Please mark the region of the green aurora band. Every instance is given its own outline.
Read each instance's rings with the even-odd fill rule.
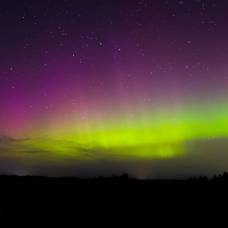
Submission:
[[[23,156],[30,157],[34,159],[41,155],[32,152],[40,151],[44,152],[45,158],[60,159],[97,160],[105,158],[112,159],[166,159],[185,155],[188,142],[194,142],[198,140],[205,140],[228,137],[228,120],[227,116],[228,110],[228,106],[223,102],[212,105],[206,107],[201,105],[189,107],[188,109],[182,110],[175,108],[173,112],[167,110],[159,113],[149,112],[140,116],[125,119],[118,118],[114,120],[101,120],[79,124],[79,122],[74,124],[70,121],[71,126],[67,125],[64,127],[45,129],[45,131],[34,134],[34,137],[23,140],[17,140],[6,146],[8,151],[16,151],[18,157]]]

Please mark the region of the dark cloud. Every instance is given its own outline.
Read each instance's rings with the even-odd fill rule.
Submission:
[[[96,176],[101,175],[108,176],[114,174],[121,174],[126,172],[133,176],[140,178],[180,178],[198,175],[213,175],[228,170],[228,138],[222,138],[194,140],[184,143],[185,151],[183,155],[170,158],[161,158],[151,159],[139,158],[119,157],[123,148],[109,149],[83,147],[82,145],[74,146],[66,146],[65,154],[51,149],[39,147],[39,144],[35,144],[33,139],[19,140],[3,136],[0,140],[0,166],[4,173],[24,173],[40,175],[63,176]],[[124,148],[124,151],[132,148]],[[71,150],[68,154],[67,148]]]
[[[10,137],[4,136],[0,136],[0,146],[8,145],[9,144],[15,141],[15,139]]]

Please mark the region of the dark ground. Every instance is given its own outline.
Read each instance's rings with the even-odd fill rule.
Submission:
[[[222,208],[219,204],[226,204],[228,193],[228,175],[226,173],[210,180],[204,177],[194,178],[187,180],[142,180],[132,179],[125,175],[118,177],[86,179],[70,178],[58,178],[38,177],[28,176],[24,177],[12,176],[0,176],[0,213],[1,218],[8,218],[8,223],[16,220],[32,218],[37,222],[41,219],[46,218],[51,218],[55,221],[66,217],[72,219],[76,222],[90,223],[99,220],[103,221],[109,217],[113,223],[123,217],[125,220],[130,213],[130,222],[142,215],[146,219],[158,219],[157,215],[165,217],[159,222],[167,222],[167,215],[171,215],[172,219],[178,216],[191,216],[197,212],[201,215],[205,208],[211,210],[218,210]],[[121,228],[126,226],[117,226]],[[211,205],[217,204],[216,207]]]

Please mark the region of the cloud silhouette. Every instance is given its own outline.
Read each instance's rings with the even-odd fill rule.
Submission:
[[[8,145],[9,144],[15,141],[15,139],[7,136],[0,136],[0,146]]]

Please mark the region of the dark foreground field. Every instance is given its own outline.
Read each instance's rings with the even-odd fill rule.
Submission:
[[[0,176],[0,207],[1,217],[11,217],[28,218],[35,217],[36,219],[54,216],[54,220],[67,216],[77,220],[83,220],[83,222],[91,222],[92,218],[98,219],[109,216],[118,218],[127,216],[130,211],[131,218],[137,218],[138,215],[145,212],[145,216],[149,218],[152,216],[154,219],[155,214],[178,213],[187,214],[185,207],[189,207],[188,210],[193,206],[191,213],[195,213],[198,209],[201,212],[205,207],[209,209],[219,209],[219,206],[215,207],[212,204],[226,203],[228,192],[228,176],[226,173],[210,180],[204,177],[188,179],[189,180],[142,180],[132,179],[125,175],[118,177],[85,179],[71,178],[58,178],[38,177],[28,176],[24,177],[12,176]],[[178,212],[175,211],[177,206]]]

